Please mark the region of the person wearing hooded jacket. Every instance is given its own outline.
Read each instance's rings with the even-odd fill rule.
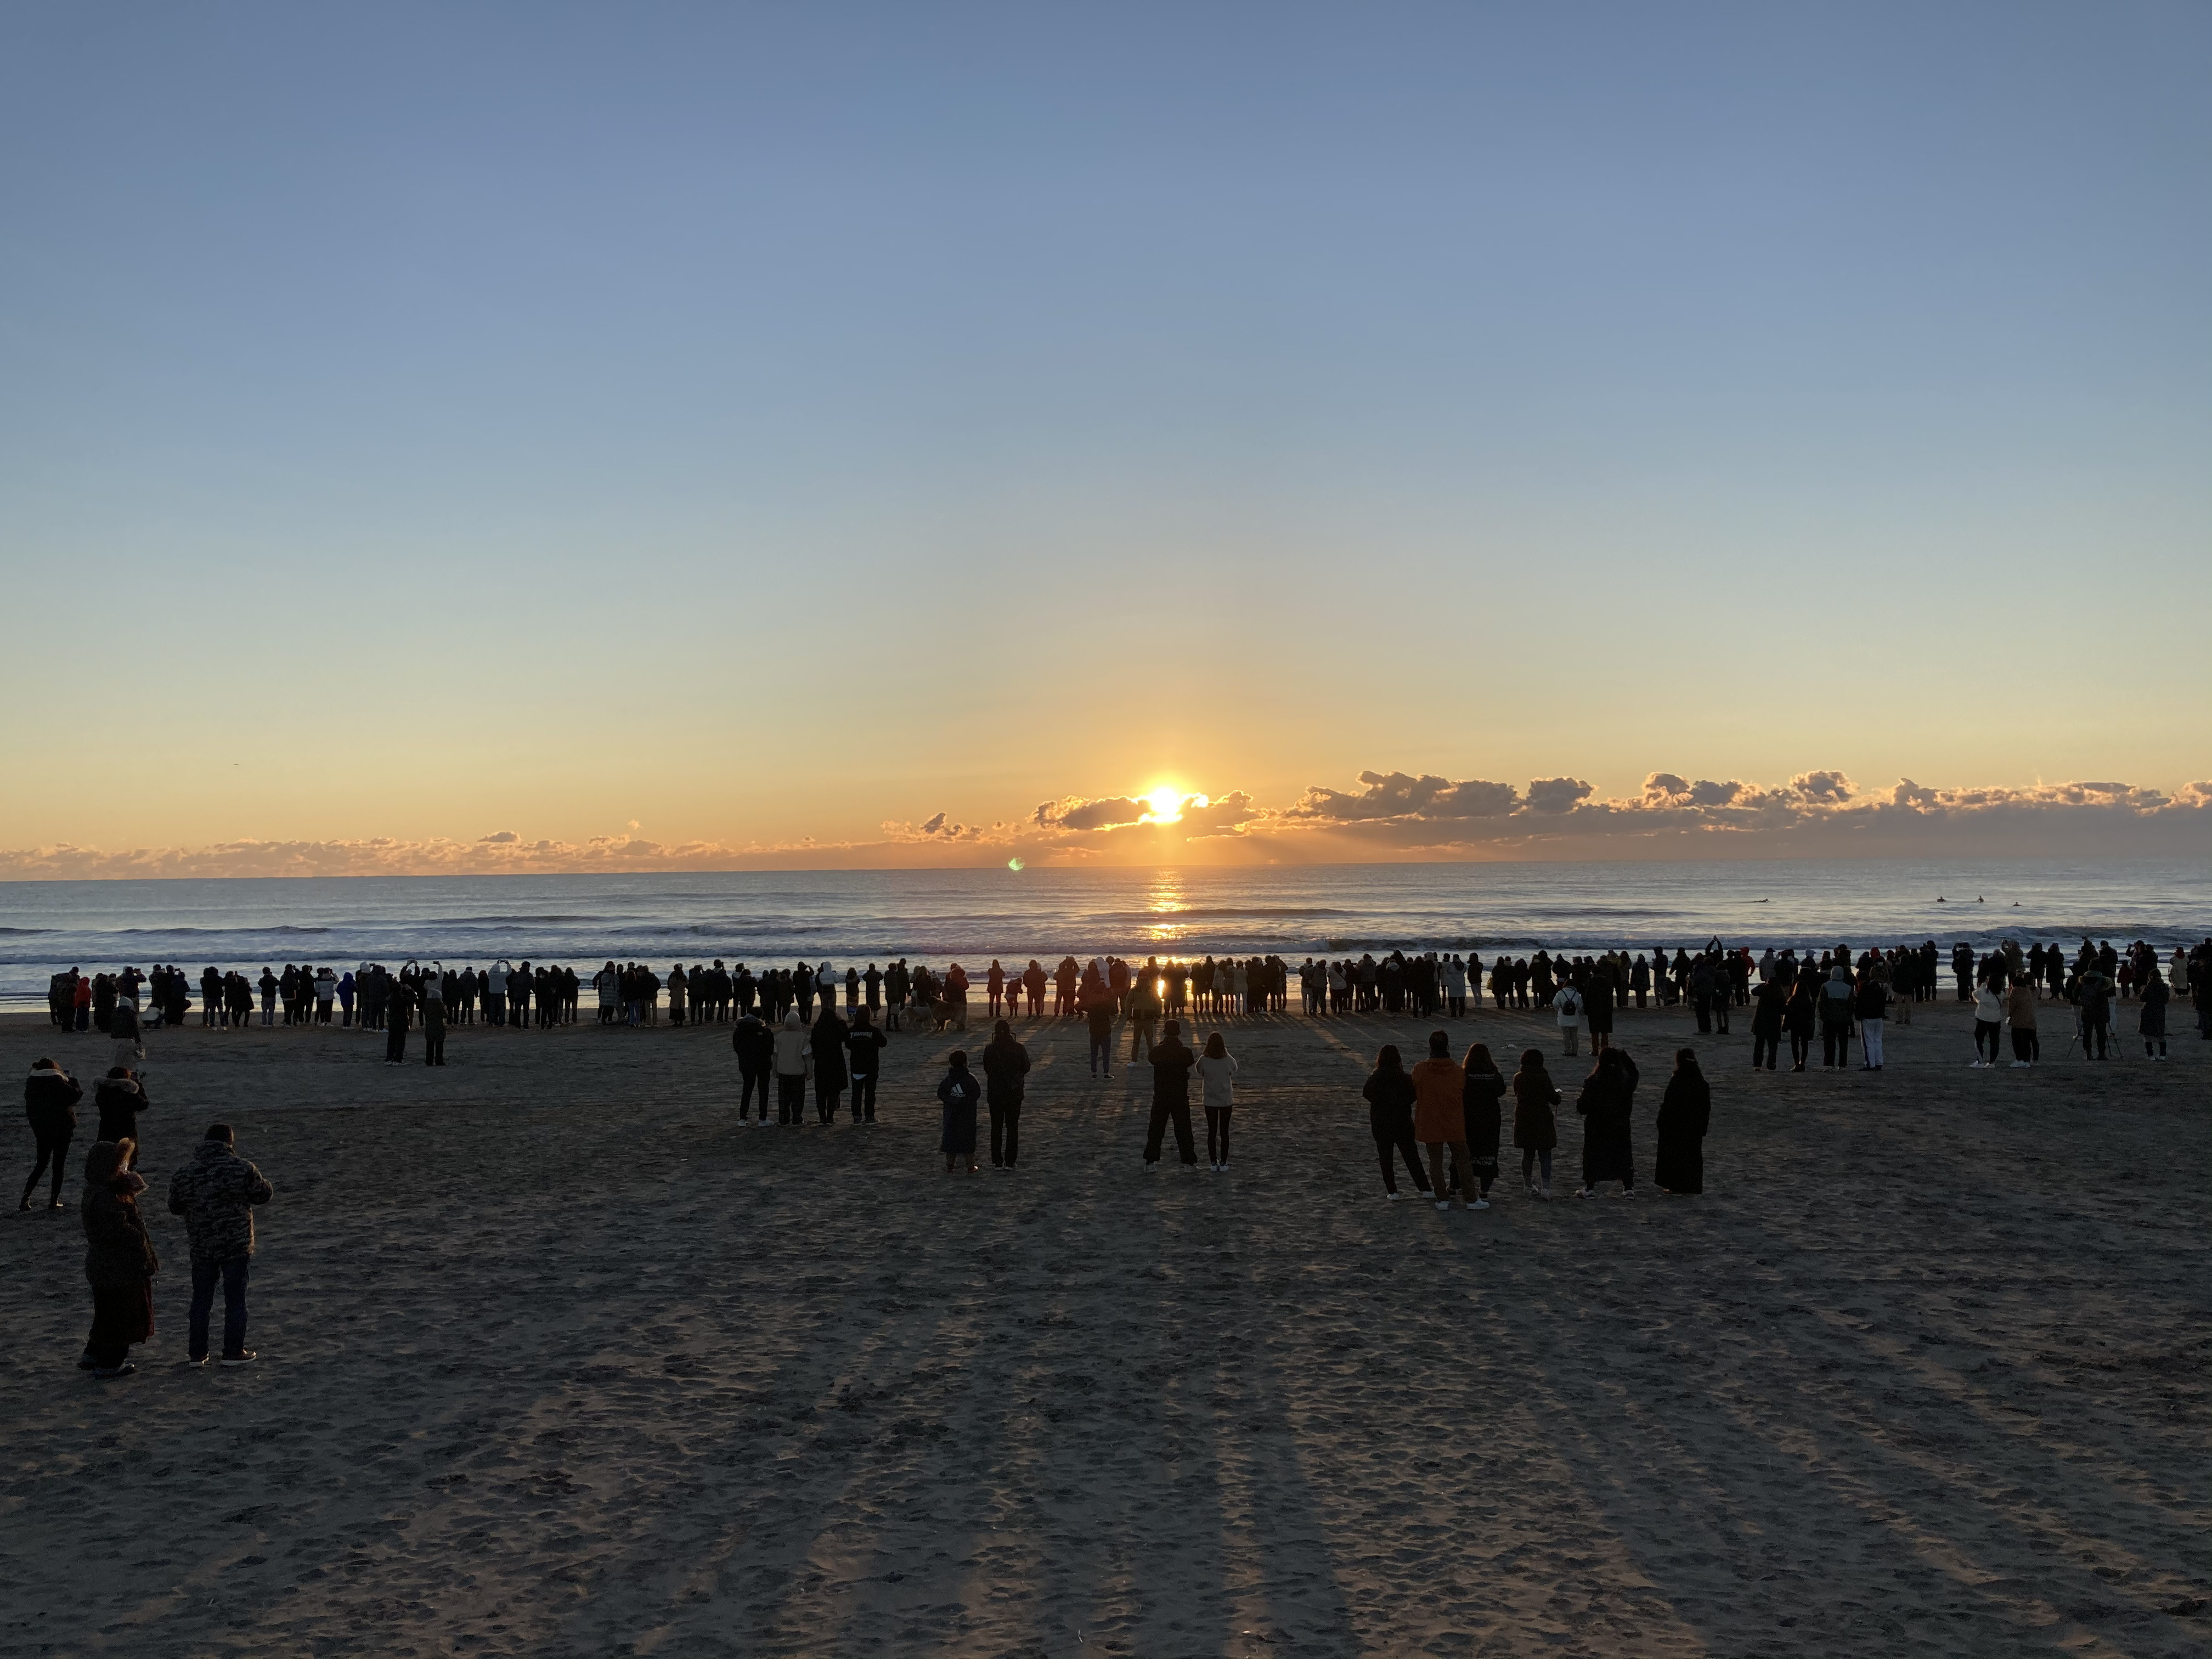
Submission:
[[[803,1123],[806,1082],[811,1063],[809,1036],[797,1008],[786,1012],[781,1027],[775,1033],[773,1054],[778,1095],[778,1124],[795,1126]]]
[[[192,1289],[188,1334],[188,1356],[194,1364],[204,1363],[209,1354],[209,1328],[216,1285],[222,1284],[225,1299],[223,1364],[250,1364],[258,1356],[243,1346],[247,1325],[246,1286],[257,1240],[252,1209],[272,1200],[275,1188],[256,1166],[235,1154],[234,1133],[228,1124],[211,1123],[191,1161],[173,1175],[168,1193],[167,1209],[185,1218],[191,1245]]]
[[[41,1178],[51,1166],[50,1209],[65,1208],[61,1194],[68,1152],[77,1123],[76,1109],[82,1094],[82,1086],[52,1059],[40,1057],[33,1065],[25,1086],[25,1113],[36,1142],[37,1160],[21,1193],[19,1211],[33,1208],[33,1197]]]
[[[1583,1155],[1583,1182],[1577,1195],[1584,1199],[1596,1196],[1599,1185],[1608,1179],[1620,1182],[1622,1198],[1634,1197],[1634,1173],[1632,1135],[1633,1091],[1640,1079],[1637,1066],[1624,1051],[1612,1048],[1601,1054],[1578,1095],[1577,1110],[1584,1118]]]
[[[137,1368],[126,1357],[131,1346],[149,1340],[155,1332],[151,1283],[160,1262],[137,1203],[146,1182],[126,1166],[134,1149],[129,1143],[100,1142],[88,1154],[81,1212],[87,1244],[85,1271],[94,1300],[93,1321],[79,1368],[109,1378],[131,1375]]]
[[[1698,1194],[1703,1192],[1702,1144],[1711,1125],[1711,1091],[1692,1048],[1677,1049],[1676,1069],[1668,1080],[1657,1115],[1654,1183],[1663,1194]]]

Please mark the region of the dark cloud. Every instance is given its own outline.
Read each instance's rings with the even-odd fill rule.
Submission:
[[[1653,771],[1637,795],[1599,799],[1589,783],[1570,777],[1534,780],[1524,791],[1483,781],[1363,771],[1354,792],[1312,787],[1286,809],[1264,809],[1240,789],[1211,800],[1191,796],[1173,824],[1145,823],[1146,803],[1133,797],[1069,797],[1041,805],[1020,823],[968,825],[941,811],[919,823],[885,821],[875,839],[776,842],[660,842],[627,833],[568,842],[503,830],[469,842],[377,837],[322,842],[236,841],[190,848],[94,848],[70,843],[0,851],[0,878],[355,875],[720,869],[820,862],[888,866],[918,859],[962,861],[986,848],[1109,860],[1123,847],[1151,854],[1164,835],[1291,860],[1337,857],[1687,857],[1841,851],[1855,855],[1946,851],[2070,855],[2123,851],[2196,856],[2212,852],[2212,779],[2192,781],[2171,793],[2112,781],[1941,789],[1904,778],[1886,790],[1865,790],[1838,770],[1804,771],[1774,787]]]
[[[1569,777],[1555,777],[1532,781],[1527,791],[1526,804],[1529,811],[1544,814],[1557,814],[1571,811],[1594,792],[1592,786],[1587,782]]]
[[[1127,796],[1091,799],[1072,796],[1039,805],[1031,813],[1031,822],[1040,829],[1084,832],[1133,824],[1139,823],[1150,809],[1146,802]]]
[[[1413,817],[1429,819],[1451,819],[1498,817],[1513,811],[1518,799],[1513,786],[1480,780],[1454,781],[1430,774],[1417,777],[1401,772],[1384,774],[1369,770],[1358,775],[1364,789],[1352,793],[1317,786],[1310,787],[1300,800],[1280,815],[1286,820],[1310,819],[1346,823]]]

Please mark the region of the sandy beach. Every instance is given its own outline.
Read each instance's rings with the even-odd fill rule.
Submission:
[[[1972,1072],[1966,1011],[1944,1001],[1891,1032],[1882,1074],[1751,1073],[1747,1022],[1702,1044],[1716,1095],[1705,1197],[1534,1203],[1508,1174],[1486,1214],[1382,1202],[1358,1086],[1380,1041],[1418,1048],[1425,1024],[1261,1017],[1225,1027],[1243,1068],[1232,1172],[1139,1169],[1148,1073],[1090,1079],[1079,1025],[1038,1024],[1019,1173],[942,1174],[933,1091],[948,1040],[908,1035],[892,1047],[879,1127],[738,1128],[727,1030],[453,1030],[443,1071],[383,1066],[380,1037],[333,1030],[157,1032],[150,1038],[144,1138],[160,1329],[133,1378],[100,1383],[72,1369],[89,1317],[76,1211],[7,1215],[3,1655],[908,1654],[2202,1655],[2212,1643],[2210,1046],[2179,1016],[2173,1064],[2146,1064],[2124,1007],[2120,1060],[2065,1062],[2063,1014],[2047,1004],[2049,1063],[2032,1072]],[[219,1115],[279,1189],[262,1218],[249,1370],[186,1367],[185,1237],[160,1199],[205,1121]],[[1649,1181],[1652,1114],[1686,1013],[1626,1012],[1617,1037],[1643,1063],[1636,1152]],[[89,1084],[109,1046],[18,1015],[0,1023],[10,1074],[51,1052]],[[1548,1018],[1486,1012],[1452,1028],[1500,1053],[1558,1043]],[[10,1109],[7,1169],[21,1182],[31,1137]],[[1579,1127],[1565,1111],[1560,1192],[1571,1190]]]

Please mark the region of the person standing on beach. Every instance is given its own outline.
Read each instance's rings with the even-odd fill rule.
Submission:
[[[137,1202],[147,1182],[128,1167],[135,1146],[102,1140],[94,1144],[88,1156],[80,1214],[88,1244],[85,1267],[94,1301],[93,1322],[79,1367],[105,1379],[131,1375],[137,1368],[127,1358],[129,1346],[151,1340],[155,1329],[151,1283],[160,1262]]]
[[[854,1011],[845,1044],[853,1095],[851,1108],[853,1121],[872,1125],[876,1121],[877,1086],[887,1038],[873,1024],[873,1007],[863,1006]]]
[[[809,1047],[812,1056],[815,1093],[818,1121],[825,1126],[833,1122],[848,1082],[846,1042],[851,1027],[837,1014],[833,986],[823,992],[819,1016],[813,1025]]]
[[[967,1053],[957,1049],[949,1056],[947,1072],[937,1091],[942,1108],[940,1148],[945,1158],[945,1174],[955,1174],[959,1161],[964,1158],[968,1172],[976,1173],[977,1100],[982,1090],[969,1068]]]
[[[806,1082],[810,1068],[809,1037],[797,1007],[787,1010],[781,1026],[774,1036],[774,1062],[778,1093],[778,1124],[794,1126],[803,1123]]]
[[[1662,1194],[1698,1194],[1703,1193],[1702,1142],[1711,1126],[1711,1091],[1692,1048],[1685,1048],[1677,1050],[1675,1069],[1668,1081],[1657,1116],[1655,1185]]]
[[[1820,985],[1819,1005],[1823,1045],[1824,1071],[1841,1070],[1848,1066],[1854,995],[1848,967],[1839,962],[1831,965],[1827,977]]]
[[[1998,1061],[2000,1040],[2007,1004],[2001,985],[1985,979],[1974,988],[1975,1017],[1973,1032],[1976,1055],[1971,1067],[1974,1069],[1996,1069]]]
[[[1209,1034],[1202,1054],[1194,1066],[1200,1082],[1201,1103],[1206,1116],[1209,1164],[1213,1173],[1224,1173],[1228,1169],[1230,1134],[1235,1097],[1234,1080],[1238,1068],[1237,1060],[1227,1052],[1224,1035],[1218,1030]]]
[[[1597,1188],[1607,1180],[1619,1180],[1623,1198],[1633,1198],[1632,1093],[1640,1078],[1632,1060],[1623,1051],[1609,1049],[1600,1054],[1578,1097],[1577,1111],[1583,1116],[1583,1184],[1576,1196],[1585,1199],[1597,1197]]]
[[[994,1168],[1013,1170],[1018,1164],[1021,1110],[1030,1061],[1025,1046],[1013,1036],[1007,1019],[995,1021],[993,1037],[982,1052],[981,1061],[985,1075],[991,1158]]]
[[[2008,985],[2006,994],[2006,1012],[2010,1024],[2010,1040],[2014,1064],[2033,1066],[2039,1059],[2039,1043],[2037,1036],[2039,989],[2033,979],[2022,979]]]
[[[434,994],[438,988],[438,975],[426,975],[424,984],[425,995],[422,1009],[425,1063],[426,1066],[443,1066],[446,1030],[445,1005],[441,996]]]
[[[1449,1057],[1449,1034],[1438,1030],[1429,1036],[1429,1056],[1414,1066],[1411,1074],[1415,1091],[1414,1135],[1425,1151],[1429,1183],[1438,1209],[1449,1210],[1451,1194],[1456,1185],[1465,1208],[1489,1207],[1478,1191],[1470,1150],[1466,1139],[1466,1069]],[[1449,1172],[1446,1167],[1447,1149],[1450,1158]]]
[[[1752,992],[1754,1006],[1751,1028],[1754,1043],[1753,1069],[1776,1070],[1784,1030],[1788,998],[1794,982],[1773,977],[1766,978]]]
[[[1528,1195],[1548,1200],[1552,1196],[1553,1153],[1558,1145],[1554,1109],[1563,1097],[1547,1072],[1542,1051],[1531,1047],[1523,1051],[1518,1069],[1510,1082],[1516,1102],[1514,1144],[1522,1153],[1522,1179]],[[1535,1175],[1540,1163],[1541,1185],[1538,1186]]]
[[[2106,1060],[2108,1056],[2111,982],[2093,963],[2081,972],[2074,990],[2081,1032],[2080,1038],[2085,1059]]]
[[[1465,1079],[1462,1089],[1463,1133],[1478,1184],[1479,1206],[1487,1206],[1487,1194],[1497,1176],[1502,1117],[1502,1102],[1508,1085],[1505,1078],[1500,1073],[1486,1043],[1477,1042],[1471,1046],[1462,1067]]]
[[[407,1038],[412,1008],[412,994],[403,980],[393,978],[388,981],[384,1009],[387,1041],[385,1064],[399,1065],[404,1063]]]
[[[1869,966],[1861,970],[1855,993],[1855,1010],[1862,1045],[1862,1071],[1877,1072],[1883,1069],[1885,1018],[1889,999],[1889,987],[1875,967]]]
[[[216,1286],[221,1283],[226,1302],[222,1364],[231,1366],[252,1364],[258,1356],[244,1346],[247,1323],[246,1289],[257,1237],[252,1209],[272,1200],[275,1188],[255,1165],[236,1155],[231,1126],[219,1122],[210,1125],[191,1160],[173,1175],[168,1194],[168,1211],[185,1218],[191,1245],[192,1292],[188,1326],[188,1356],[193,1364],[204,1364],[209,1356],[209,1328]]]
[[[1562,983],[1551,1000],[1562,1039],[1564,1054],[1571,1057],[1577,1054],[1583,1004],[1582,994],[1570,981]]]
[[[1789,1037],[1794,1073],[1804,1073],[1808,1067],[1813,1036],[1818,1018],[1819,994],[1815,979],[1801,973],[1791,983],[1790,994],[1784,1006],[1784,1021]]]
[[[1180,1041],[1180,1022],[1170,1019],[1164,1024],[1163,1039],[1150,1050],[1147,1057],[1152,1070],[1152,1099],[1143,1161],[1147,1172],[1156,1167],[1160,1160],[1166,1127],[1172,1121],[1182,1165],[1194,1169],[1197,1162],[1189,1110],[1188,1085],[1196,1060],[1190,1049]]]
[[[1091,1076],[1098,1076],[1103,1069],[1103,1076],[1110,1080],[1115,1002],[1111,992],[1104,983],[1086,981],[1083,994],[1089,1042],[1089,1055]]]
[[[2166,1061],[2166,1012],[2171,992],[2157,966],[2150,966],[2140,988],[2142,1006],[2137,1029],[2143,1042],[2146,1056],[2156,1062]]]
[[[82,1086],[49,1057],[34,1060],[25,1086],[26,1115],[36,1143],[36,1161],[19,1200],[19,1211],[29,1211],[42,1176],[51,1168],[49,1208],[58,1210],[66,1207],[61,1195],[68,1152],[77,1124],[76,1108],[82,1097]]]
[[[1153,975],[1148,972],[1133,981],[1126,997],[1127,1023],[1133,1036],[1128,1063],[1133,1066],[1143,1059],[1153,1045],[1158,1022],[1161,1015],[1161,1005]]]
[[[1379,1049],[1376,1068],[1363,1085],[1362,1095],[1369,1104],[1370,1134],[1376,1147],[1387,1201],[1399,1199],[1395,1165],[1401,1158],[1423,1198],[1435,1198],[1423,1168],[1414,1133],[1413,1111],[1417,1097],[1416,1085],[1405,1070],[1398,1048],[1393,1043]]]
[[[776,1044],[775,1036],[749,1009],[734,1023],[732,1042],[739,1068],[741,1085],[739,1121],[744,1123],[757,1089],[759,1097],[758,1121],[764,1127],[767,1121]]]

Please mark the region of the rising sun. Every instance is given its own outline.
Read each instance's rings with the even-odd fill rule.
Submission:
[[[1180,789],[1161,786],[1151,791],[1144,798],[1149,810],[1146,816],[1154,823],[1172,823],[1180,818],[1185,798]]]

